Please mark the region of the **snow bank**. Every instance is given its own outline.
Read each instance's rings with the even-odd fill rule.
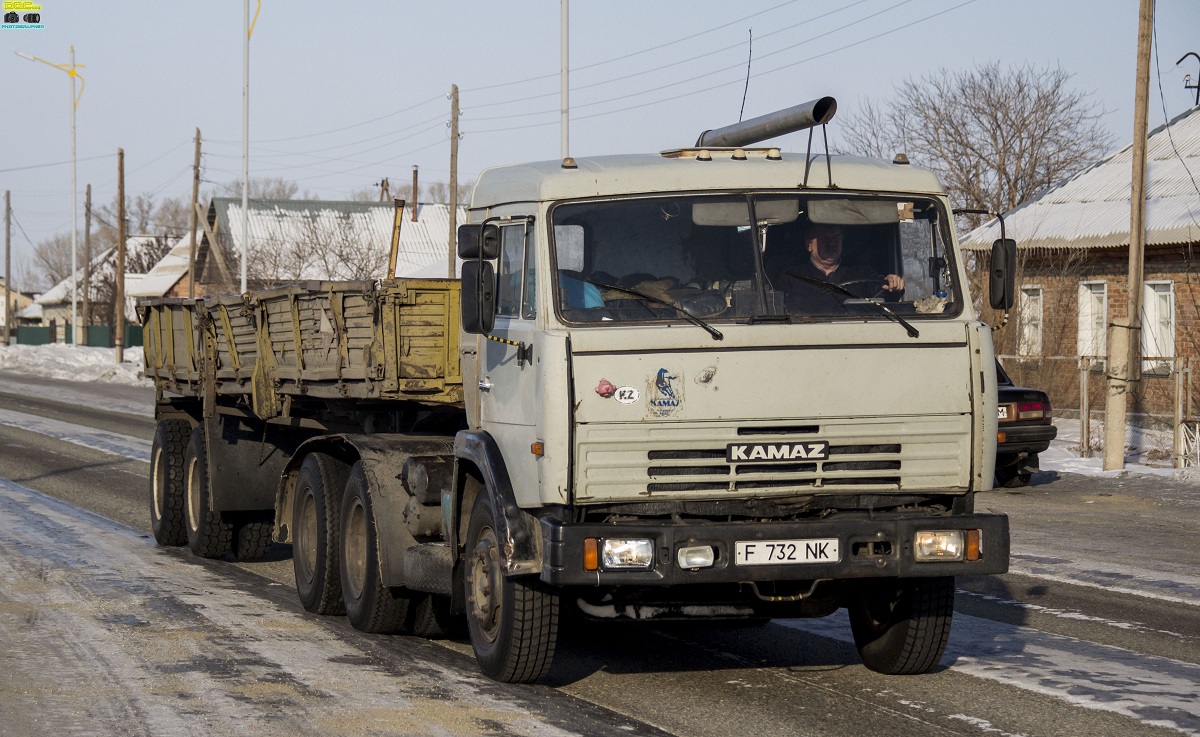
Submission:
[[[77,346],[62,344],[49,344],[40,346],[24,345],[0,346],[0,371],[7,371],[47,378],[84,382],[117,384],[133,386],[151,386],[152,382],[139,376],[143,363],[143,349],[139,347],[127,348],[124,352],[124,363],[116,365],[114,349]]]

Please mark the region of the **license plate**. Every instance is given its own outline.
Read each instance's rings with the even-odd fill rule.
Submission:
[[[998,420],[1006,420],[1009,418],[1008,411],[1008,405],[1000,405],[998,409]]]
[[[740,565],[779,565],[836,562],[840,560],[838,538],[825,539],[750,541],[739,541],[735,543],[735,564]]]

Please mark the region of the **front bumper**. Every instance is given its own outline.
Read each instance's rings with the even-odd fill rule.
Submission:
[[[618,585],[658,587],[690,584],[786,581],[826,579],[894,578],[997,574],[1009,570],[1009,526],[1006,514],[974,514],[943,517],[848,517],[781,522],[640,521],[616,524],[567,524],[543,518],[541,525],[543,548],[542,581],[554,585]],[[827,562],[777,565],[738,566],[733,562],[736,541],[808,540],[838,538],[839,560]],[[586,571],[583,567],[585,538],[647,538],[653,540],[656,554],[651,568],[644,570]],[[918,530],[964,530],[981,529],[982,555],[978,561],[918,562],[913,559],[913,537]],[[717,557],[713,566],[696,570],[680,568],[675,560],[679,547],[712,545]]]

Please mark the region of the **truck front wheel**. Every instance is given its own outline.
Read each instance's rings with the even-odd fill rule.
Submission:
[[[558,633],[559,595],[535,580],[506,577],[502,563],[494,513],[486,494],[479,494],[471,515],[466,543],[464,583],[469,634],[480,669],[490,677],[503,682],[524,683],[536,681],[550,670]]]
[[[158,423],[153,440],[151,455],[151,525],[155,540],[162,546],[179,546],[187,543],[187,534],[184,522],[186,485],[185,474],[185,458],[191,427],[187,420],[165,420]]]
[[[311,453],[304,458],[298,475],[293,504],[292,526],[293,560],[297,595],[303,607],[309,612],[325,615],[345,613],[339,570],[340,511],[342,495],[346,487],[349,467],[325,453]]]
[[[341,585],[346,612],[351,624],[358,630],[370,633],[393,633],[402,628],[408,615],[409,599],[400,592],[384,585],[379,566],[379,553],[374,514],[367,481],[360,463],[355,463],[350,472],[341,506]]]
[[[211,510],[211,491],[207,469],[207,452],[203,424],[192,431],[185,456],[186,500],[186,521],[188,545],[194,554],[207,558],[222,558],[232,550],[233,525],[224,520],[221,512]]]
[[[879,579],[863,581],[858,587],[848,607],[854,639],[864,663],[871,670],[889,675],[918,674],[927,672],[937,665],[944,651],[951,628],[954,599],[954,577],[913,579]]]

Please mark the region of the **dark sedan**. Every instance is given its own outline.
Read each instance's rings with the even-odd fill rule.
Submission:
[[[1052,413],[1051,404],[1047,394],[1040,390],[1015,386],[1001,365],[997,362],[998,396],[998,442],[995,474],[997,485],[1010,488],[1022,487],[1028,484],[1033,474],[1039,470],[1039,453],[1046,450],[1057,434],[1057,428],[1052,425]]]

